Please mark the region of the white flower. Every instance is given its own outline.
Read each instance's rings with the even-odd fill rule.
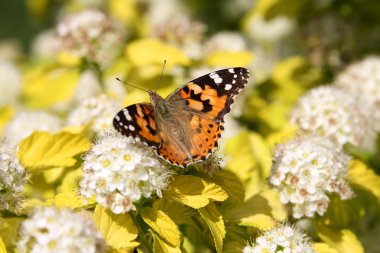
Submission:
[[[372,108],[373,109],[369,109],[371,113],[371,118],[373,119],[376,131],[380,131],[380,56],[369,56],[358,62],[354,63],[350,65],[344,70],[339,74],[335,82],[337,86],[352,94],[358,95],[362,103],[369,103]]]
[[[17,243],[17,249],[19,253],[25,253],[29,252],[34,253],[92,253],[100,253],[105,252],[106,249],[104,241],[100,233],[96,228],[96,226],[89,214],[81,213],[76,213],[70,210],[61,210],[50,207],[46,207],[36,210],[32,216],[24,221],[21,225],[19,233],[19,240]]]
[[[35,57],[42,58],[47,58],[47,59],[56,57],[55,56],[58,48],[58,39],[54,30],[46,30],[37,35],[32,44],[32,53]]]
[[[305,233],[302,232],[299,228],[290,226],[290,225],[283,224],[276,227],[266,232],[255,240],[255,242],[249,244],[243,249],[243,253],[302,253],[314,253],[310,240]]]
[[[56,116],[44,111],[22,111],[15,115],[15,116],[7,125],[4,130],[4,136],[6,136],[17,142],[18,142],[32,134],[35,131],[45,131],[53,133],[59,131],[62,125],[61,119]]]
[[[138,200],[142,197],[150,197],[154,192],[161,197],[161,190],[165,189],[168,183],[168,179],[171,175],[170,171],[165,168],[157,156],[148,148],[142,144],[124,136],[115,131],[111,131],[100,137],[96,144],[85,156],[83,168],[84,174],[80,183],[81,193],[84,197],[89,198],[94,195],[99,204],[109,209],[115,213],[124,213],[135,209],[133,202]]]
[[[100,11],[92,10],[88,10],[66,17],[63,21],[58,24],[57,33],[58,31],[58,37],[61,43],[62,50],[70,52],[81,58],[86,58],[88,61],[98,63],[102,66],[107,65],[119,55],[122,49],[123,37],[123,31],[114,23]]]
[[[102,92],[101,85],[97,78],[95,73],[91,70],[85,70],[85,71],[81,73],[76,89],[74,93],[73,98],[74,102],[78,103],[90,98],[100,95]]]
[[[0,61],[0,107],[15,104],[20,94],[21,90],[21,74],[20,72],[13,63],[6,61]]]
[[[236,32],[232,32],[224,31],[223,32],[219,32],[214,35],[205,43],[204,50],[206,54],[209,54],[216,51],[242,51],[247,49],[246,41],[245,40],[240,33]]]
[[[112,99],[105,95],[100,95],[100,96],[88,98],[82,101],[82,103],[69,114],[67,124],[70,125],[79,125],[83,126],[87,124],[91,124],[92,129],[94,132],[98,132],[112,128],[112,121],[114,117],[121,107],[121,104],[117,101]]]
[[[0,210],[8,210],[17,212],[19,210],[22,199],[21,198],[21,194],[24,188],[24,186],[27,180],[26,172],[22,165],[19,162],[17,155],[18,148],[12,143],[4,139],[0,141]]]
[[[260,42],[267,43],[274,43],[278,42],[283,39],[287,36],[293,31],[295,26],[294,21],[284,16],[278,16],[267,21],[264,17],[258,15],[254,15],[249,19],[247,29],[247,33],[254,39]]]
[[[291,113],[291,122],[297,124],[301,133],[316,133],[322,136],[328,137],[332,139],[340,145],[349,143],[365,150],[374,151],[376,147],[376,133],[368,115],[369,109],[354,96],[335,87],[329,86],[322,86],[313,89],[299,99],[298,103]]]
[[[354,195],[346,181],[348,165],[350,158],[343,152],[341,147],[329,139],[318,136],[303,136],[295,139],[287,143],[278,145],[273,158],[272,172],[269,181],[280,192],[280,201],[285,204],[291,203],[293,210],[293,217],[300,218],[304,216],[311,217],[316,213],[323,216],[328,206],[329,202],[329,198],[327,194],[335,192],[339,194],[343,200],[350,198]]]

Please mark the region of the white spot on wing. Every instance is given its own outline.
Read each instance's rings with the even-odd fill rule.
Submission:
[[[117,115],[116,114],[115,119],[118,121],[120,121],[120,117]]]
[[[136,130],[134,129],[136,128],[132,125],[129,125],[129,129],[132,131]]]
[[[208,76],[211,76],[209,77],[213,79],[216,84],[219,84],[223,82],[223,80],[219,75],[214,72],[212,73]]]
[[[127,109],[124,109],[123,111],[124,115],[129,122],[130,120],[131,122],[132,118],[129,113]]]
[[[234,69],[232,68],[231,67],[228,71],[231,73],[235,73]]]
[[[232,80],[232,84],[235,84],[236,82],[236,80]]]
[[[232,77],[237,78],[237,75],[236,74]]]
[[[230,84],[226,84],[225,86],[225,90],[230,90],[232,87],[232,85]]]

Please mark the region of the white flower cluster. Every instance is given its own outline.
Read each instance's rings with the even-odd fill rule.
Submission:
[[[204,47],[204,50],[206,54],[210,54],[211,52],[220,51],[242,51],[247,49],[247,45],[246,42],[241,34],[237,32],[233,32],[223,31],[217,33],[207,40]]]
[[[161,190],[165,189],[168,183],[168,180],[171,175],[170,171],[164,167],[159,159],[152,151],[141,144],[114,131],[102,135],[97,143],[85,156],[83,168],[84,174],[80,183],[81,193],[84,197],[89,198],[94,196],[99,204],[109,209],[114,213],[124,213],[135,209],[133,202],[138,200],[143,196],[147,198],[151,196],[155,191],[158,196],[161,196]]]
[[[68,51],[81,58],[85,58],[89,61],[98,63],[103,66],[108,64],[119,55],[122,49],[123,38],[122,34],[123,34],[122,30],[106,16],[102,12],[95,10],[85,10],[85,11],[66,17],[63,21],[59,23],[57,28],[58,36],[63,51]]]
[[[362,105],[356,97],[338,88],[330,86],[322,86],[313,89],[299,99],[298,103],[291,113],[291,122],[297,124],[301,133],[314,134],[330,138],[340,145],[350,143],[358,147],[373,152],[376,148],[376,133],[368,115],[369,108]]]
[[[329,202],[329,198],[327,194],[335,192],[340,195],[342,199],[349,199],[354,195],[346,180],[347,176],[347,171],[350,157],[343,153],[341,146],[324,137],[316,136],[304,136],[293,139],[287,143],[278,145],[273,158],[272,173],[269,180],[272,185],[277,188],[280,194],[280,201],[285,204],[291,203],[293,207],[293,218],[300,218],[304,216],[311,217],[316,213],[323,215],[327,209]]]
[[[19,210],[21,202],[21,194],[24,188],[24,186],[27,180],[26,172],[22,165],[19,162],[17,155],[18,148],[6,139],[2,139],[4,140],[0,140],[0,210],[8,210],[17,212]]]
[[[376,131],[380,131],[380,56],[369,56],[361,61],[354,63],[350,65],[343,71],[339,74],[335,82],[337,86],[354,95],[358,95],[362,103],[369,103],[372,108],[368,110],[371,112],[371,117],[375,126]]]
[[[7,105],[11,105],[14,104],[20,94],[21,90],[21,74],[14,64],[12,62],[6,61],[0,61],[0,108]]]
[[[71,112],[68,117],[67,124],[70,125],[82,125],[91,124],[92,129],[94,132],[98,132],[112,128],[112,122],[113,118],[120,109],[121,105],[118,101],[114,100],[103,94],[99,96],[95,97],[91,97],[84,100],[78,106],[78,107]]]
[[[17,243],[17,252],[21,253],[25,253],[29,252],[34,253],[70,253],[74,252],[79,253],[100,253],[105,252],[106,248],[105,244],[100,233],[96,228],[95,224],[88,214],[82,213],[83,214],[75,213],[70,210],[61,210],[50,207],[45,207],[35,211],[33,215],[22,223],[19,232],[19,240]]]
[[[4,130],[4,136],[6,136],[17,142],[18,142],[32,134],[35,131],[45,131],[53,133],[59,131],[62,126],[62,122],[60,118],[54,115],[47,112],[41,111],[22,111],[15,115],[15,116],[7,125]]]
[[[302,253],[314,253],[312,246],[309,239],[306,234],[296,227],[293,227],[289,225],[283,224],[265,232],[265,233],[256,239],[254,243],[248,245],[243,249],[243,253]]]

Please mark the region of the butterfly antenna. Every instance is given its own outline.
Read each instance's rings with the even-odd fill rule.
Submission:
[[[144,89],[133,85],[121,80],[122,79],[116,78],[116,80],[119,80],[117,81],[124,83],[122,84],[129,85],[130,86],[146,92],[147,92],[149,91]]]
[[[163,74],[166,63],[166,58],[163,63],[163,65],[160,77],[158,83],[156,85],[155,92],[154,90],[155,94],[158,88],[159,83],[160,84]]]

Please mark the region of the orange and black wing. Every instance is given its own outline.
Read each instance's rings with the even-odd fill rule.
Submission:
[[[153,147],[159,147],[161,141],[157,129],[156,121],[155,121],[153,113],[153,106],[148,103],[140,103],[138,104],[134,104],[124,108],[114,117],[113,124],[118,131],[124,135],[129,136],[140,139],[143,142]]]

